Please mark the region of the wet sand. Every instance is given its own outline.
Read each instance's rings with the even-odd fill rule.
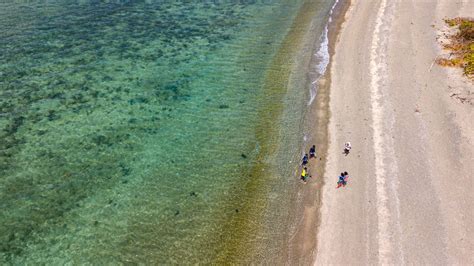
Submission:
[[[331,67],[329,141],[328,156],[325,168],[320,227],[313,237],[317,237],[316,264],[474,264],[474,208],[472,208],[474,183],[471,175],[474,170],[473,148],[474,134],[472,105],[450,98],[450,91],[457,88],[474,91],[472,83],[463,78],[460,70],[442,68],[432,63],[441,52],[436,38],[444,27],[443,18],[472,15],[474,11],[474,1],[383,1],[353,1],[348,11],[336,47]],[[350,175],[347,187],[335,189],[338,173],[348,171]],[[353,147],[348,157],[342,153],[343,143],[350,140]]]
[[[329,70],[331,66],[331,62],[328,63],[327,70],[324,75],[316,79],[309,74],[308,81],[316,84],[317,90],[317,96],[314,101],[309,107],[305,123],[306,128],[305,132],[309,132],[307,141],[308,147],[304,147],[306,151],[313,143],[316,147],[316,158],[310,159],[308,166],[309,172],[312,177],[306,184],[301,183],[301,189],[298,196],[297,211],[293,214],[298,217],[289,240],[287,263],[291,265],[297,264],[302,265],[310,264],[315,260],[317,247],[317,240],[315,233],[320,225],[321,192],[324,185],[324,181],[323,177],[327,158],[328,140],[328,127],[330,115],[329,104],[329,99],[331,79],[331,74]],[[328,24],[328,51],[331,58],[334,54],[336,41],[344,19],[344,15],[347,11],[350,5],[350,1],[338,1],[334,7],[331,16],[331,20]],[[316,65],[320,62],[311,62],[310,65]],[[300,171],[294,174],[299,177]]]

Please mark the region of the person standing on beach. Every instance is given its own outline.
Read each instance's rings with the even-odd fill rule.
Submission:
[[[315,158],[315,145],[314,145],[310,148],[309,153],[309,158]]]
[[[302,159],[302,166],[306,166],[304,165],[308,164],[308,154],[305,154]]]
[[[349,153],[351,149],[351,144],[350,142],[346,142],[344,146],[344,154],[347,156]]]
[[[302,170],[301,174],[301,178],[305,183],[308,175],[307,171],[307,167],[304,167]]]
[[[346,172],[342,172],[344,173],[341,173],[338,179],[337,186],[336,188],[338,188],[342,186],[345,186],[346,184],[346,180],[348,177],[348,173]]]

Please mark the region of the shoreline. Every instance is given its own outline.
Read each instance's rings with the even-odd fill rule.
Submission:
[[[300,147],[302,141],[298,136],[305,126],[300,121],[308,113],[306,91],[307,73],[299,70],[307,71],[311,55],[317,51],[309,50],[317,43],[325,24],[320,23],[328,7],[317,1],[305,1],[301,7],[277,53],[273,59],[265,78],[265,88],[264,93],[271,98],[270,105],[259,113],[261,123],[256,132],[259,145],[259,151],[256,164],[252,169],[249,175],[250,179],[245,183],[246,198],[253,198],[246,202],[255,206],[239,206],[239,218],[231,221],[225,226],[235,231],[244,233],[235,234],[230,242],[225,242],[225,247],[215,260],[217,262],[233,261],[254,263],[259,262],[287,260],[290,252],[286,249],[290,233],[284,230],[292,226],[296,216],[283,212],[282,208],[293,214],[292,207],[297,204],[294,196],[302,189],[294,174],[300,158],[299,152],[288,154],[288,148]],[[281,197],[279,202],[267,199],[266,204],[255,204],[256,200],[262,200],[262,193],[274,198],[275,191],[285,192],[286,195]],[[270,182],[280,178],[285,178],[280,182]],[[272,242],[265,242],[265,238],[272,239]],[[275,235],[275,230],[283,232]],[[279,124],[279,128],[274,126],[275,122]],[[257,219],[260,225],[254,224]],[[306,103],[301,106],[301,100]],[[280,206],[284,202],[285,207]],[[286,166],[290,162],[290,167]]]
[[[454,3],[444,0],[425,2],[394,2],[383,0],[376,4],[362,1],[352,1],[336,45],[336,52],[331,63],[329,142],[321,211],[321,224],[317,233],[317,254],[314,265],[337,264],[473,264],[474,240],[472,221],[474,214],[469,204],[474,199],[470,192],[474,187],[471,175],[474,170],[473,150],[474,132],[469,122],[472,117],[472,106],[449,98],[450,88],[474,88],[459,71],[431,65],[441,50],[436,37],[443,33],[444,18],[468,16],[474,5],[468,1]],[[350,178],[346,187],[335,189],[337,174],[348,170]],[[353,148],[348,156],[343,156],[342,147],[345,141],[351,141]],[[339,247],[345,247],[342,255]]]
[[[312,144],[316,145],[316,159],[310,160],[310,166],[308,167],[313,176],[304,187],[300,188],[300,199],[295,203],[299,206],[304,206],[296,212],[295,217],[302,217],[294,226],[297,228],[289,242],[288,249],[288,256],[285,261],[290,264],[310,264],[316,259],[317,239],[313,234],[319,230],[321,216],[320,215],[320,210],[322,202],[322,189],[325,184],[323,179],[327,157],[328,145],[328,125],[330,116],[329,103],[329,99],[331,79],[331,67],[338,37],[342,26],[345,21],[345,15],[350,6],[350,1],[337,0],[334,5],[332,12],[326,24],[327,29],[328,47],[329,59],[324,74],[311,76],[309,72],[308,83],[316,84],[317,92],[313,102],[310,98],[308,111],[305,115],[305,131],[307,134],[307,139],[304,144],[306,151]],[[317,67],[314,60],[311,60],[311,64],[309,68]],[[320,47],[313,52],[318,54]],[[299,172],[295,174],[298,176]]]

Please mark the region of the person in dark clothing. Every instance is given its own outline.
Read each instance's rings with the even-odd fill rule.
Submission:
[[[305,154],[302,159],[302,166],[304,166],[308,164],[308,154]]]
[[[315,157],[315,145],[314,145],[310,148],[309,153],[309,157],[311,158]]]

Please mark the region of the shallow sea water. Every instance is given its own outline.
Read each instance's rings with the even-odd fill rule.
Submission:
[[[245,183],[256,164],[260,146],[256,133],[260,113],[273,104],[264,92],[263,82],[271,62],[301,5],[301,1],[228,2],[212,1],[151,1],[147,2],[121,1],[44,1],[38,2],[0,2],[0,198],[0,262],[17,264],[32,263],[198,263],[212,262],[217,258],[224,241],[240,233],[225,227],[228,220],[246,212],[242,209],[252,205],[238,195],[244,195]]]

